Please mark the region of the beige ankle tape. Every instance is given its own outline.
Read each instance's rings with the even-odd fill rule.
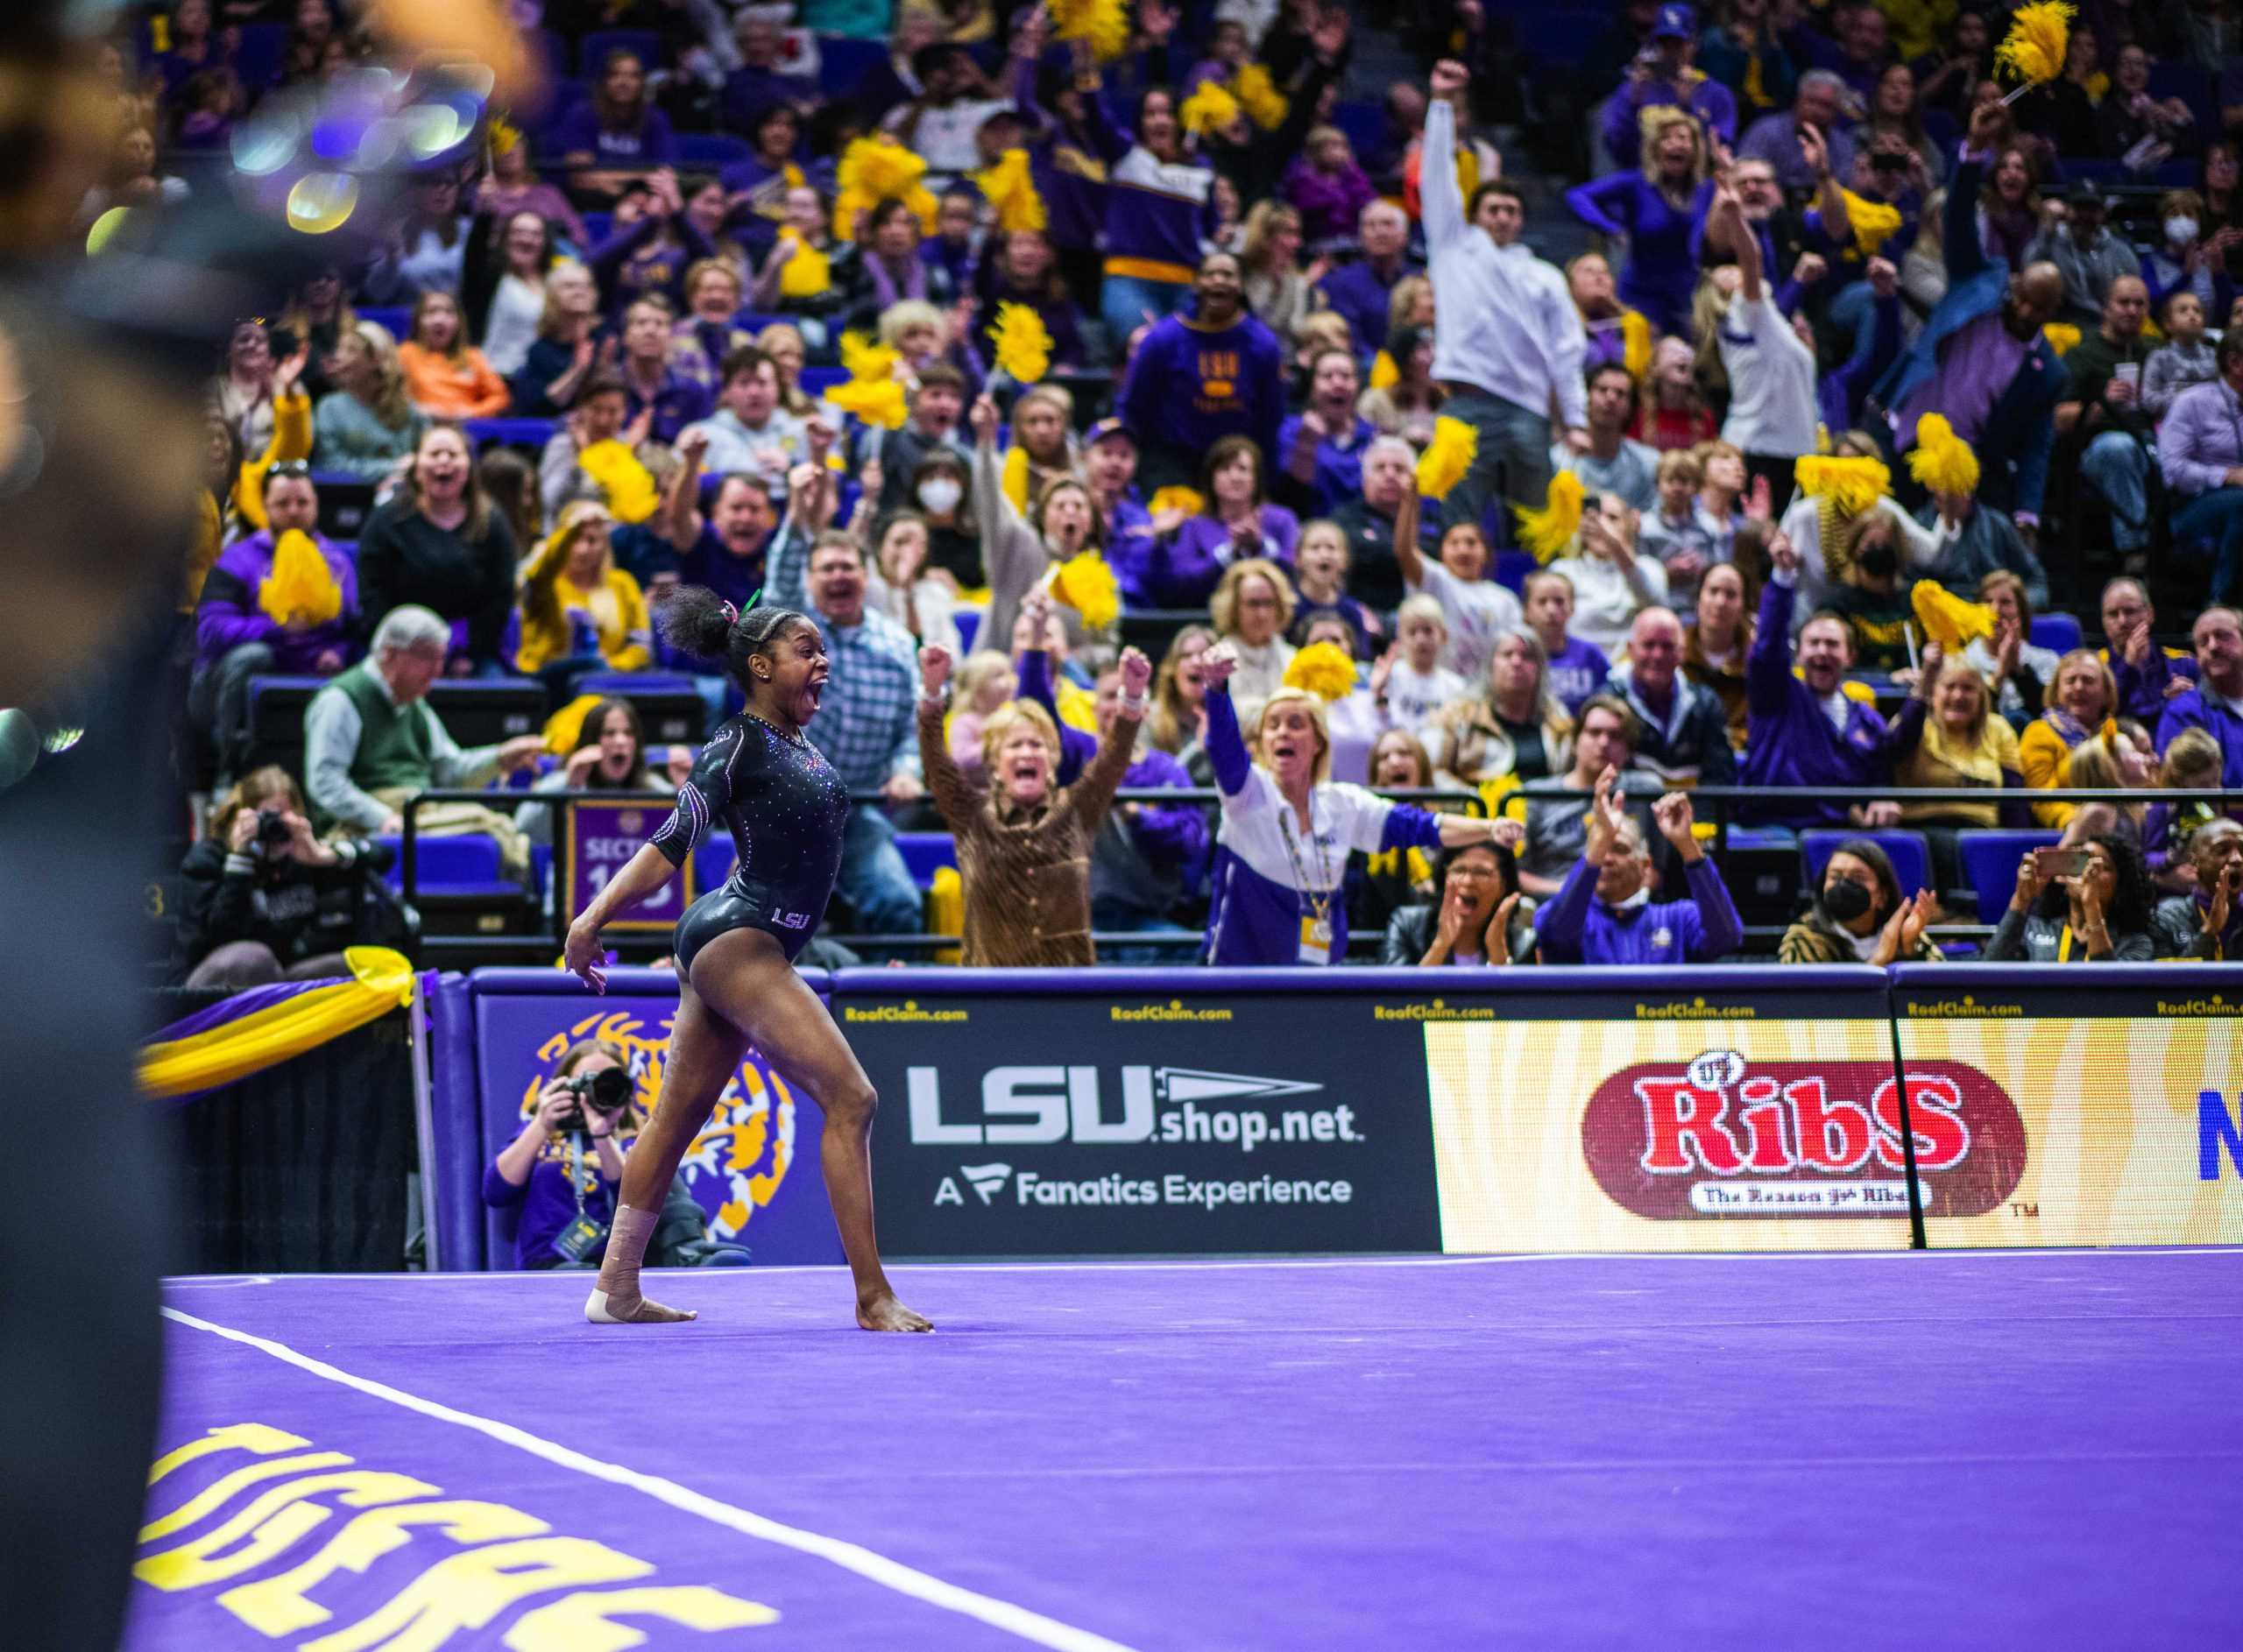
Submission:
[[[639,1276],[646,1248],[659,1219],[659,1211],[640,1211],[624,1204],[619,1206],[610,1230],[599,1278],[600,1287],[612,1294],[637,1295]]]

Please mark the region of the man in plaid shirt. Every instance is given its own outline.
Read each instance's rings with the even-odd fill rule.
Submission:
[[[846,534],[823,531],[833,514],[836,485],[831,473],[821,463],[797,467],[790,482],[791,518],[781,532],[770,567],[768,598],[811,615],[820,623],[830,660],[830,677],[819,710],[804,731],[852,792],[880,790],[892,805],[908,805],[923,794],[915,714],[919,685],[916,641],[900,625],[865,606],[866,571],[862,549]],[[923,928],[923,899],[894,843],[894,823],[878,805],[852,807],[845,830],[838,887],[867,933],[916,934]],[[813,421],[812,450],[821,458],[832,433]]]

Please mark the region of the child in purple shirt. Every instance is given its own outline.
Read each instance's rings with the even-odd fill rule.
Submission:
[[[1548,689],[1571,716],[1577,713],[1581,703],[1601,688],[1610,668],[1607,657],[1596,646],[1566,632],[1573,614],[1574,595],[1571,582],[1562,574],[1546,570],[1529,576],[1525,584],[1525,617],[1548,656]]]

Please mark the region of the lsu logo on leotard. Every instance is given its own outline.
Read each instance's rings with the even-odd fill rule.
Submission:
[[[806,928],[811,921],[811,915],[806,913],[789,913],[781,908],[774,912],[773,921],[783,928],[797,930]]]
[[[736,1239],[746,1233],[756,1211],[771,1204],[792,1164],[796,1152],[798,1107],[793,1091],[751,1051],[723,1090],[711,1119],[692,1143],[680,1166],[690,1193],[707,1213],[714,1237]],[[535,1068],[520,1101],[520,1117],[528,1118],[555,1061],[578,1039],[598,1038],[625,1050],[636,1088],[631,1109],[634,1129],[651,1115],[658,1098],[670,1027],[669,1019],[653,1025],[628,1010],[591,1013],[554,1033],[535,1050]]]

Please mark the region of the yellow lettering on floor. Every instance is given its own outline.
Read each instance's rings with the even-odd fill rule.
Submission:
[[[532,1595],[553,1590],[642,1578],[655,1571],[653,1565],[588,1539],[553,1536],[499,1543],[456,1555],[435,1564],[372,1614],[343,1629],[304,1643],[300,1652],[364,1652],[379,1644],[385,1652],[436,1652],[456,1632],[483,1628],[509,1606]]]
[[[441,1488],[406,1475],[354,1468],[342,1472],[311,1474],[271,1489],[219,1526],[179,1547],[142,1558],[133,1569],[135,1578],[167,1592],[206,1585],[241,1575],[277,1557],[330,1518],[331,1511],[303,1500],[318,1493],[341,1493],[340,1501],[357,1507],[402,1502],[410,1498],[441,1495]],[[212,1558],[246,1536],[248,1541],[232,1553]]]
[[[138,1541],[144,1545],[194,1524],[250,1486],[307,1471],[347,1465],[354,1459],[340,1452],[325,1451],[248,1465],[220,1479],[170,1513],[142,1527]]]
[[[219,1451],[238,1449],[261,1455],[307,1446],[310,1442],[300,1437],[263,1424],[242,1423],[209,1430],[204,1437],[190,1442],[159,1458],[151,1468],[147,1481],[151,1486],[181,1466]]]
[[[507,1506],[472,1500],[454,1500],[376,1508],[357,1516],[305,1562],[270,1578],[240,1585],[219,1596],[217,1604],[263,1634],[276,1638],[328,1620],[333,1613],[308,1598],[312,1591],[339,1570],[362,1574],[374,1562],[411,1542],[409,1527],[435,1527],[455,1543],[468,1544],[543,1535],[550,1529],[547,1521]]]
[[[612,1620],[619,1616],[657,1617],[673,1624],[702,1632],[761,1627],[777,1621],[781,1614],[767,1606],[737,1599],[706,1585],[650,1586],[573,1594],[527,1613],[502,1641],[508,1652],[624,1652],[646,1643],[645,1633]]]

